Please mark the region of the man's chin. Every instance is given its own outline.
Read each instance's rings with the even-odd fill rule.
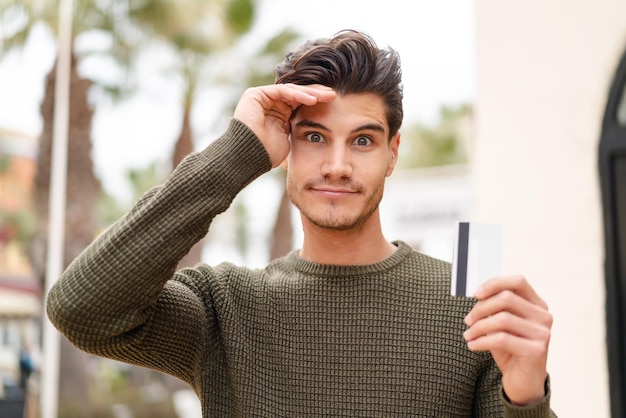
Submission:
[[[359,229],[364,224],[367,219],[366,217],[360,217],[356,216],[350,217],[345,216],[339,217],[325,217],[325,218],[309,216],[305,214],[305,216],[311,223],[319,228],[325,229],[331,231],[349,231]]]

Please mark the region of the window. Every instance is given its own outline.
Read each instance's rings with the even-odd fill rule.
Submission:
[[[599,149],[599,163],[604,220],[606,307],[607,341],[607,352],[608,356],[611,411],[612,417],[626,417],[626,411],[626,51],[618,67],[610,90],[605,112]]]

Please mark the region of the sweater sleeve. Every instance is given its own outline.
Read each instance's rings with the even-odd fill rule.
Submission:
[[[502,376],[496,364],[493,360],[490,353],[484,352],[482,355],[487,365],[484,372],[480,377],[477,383],[476,394],[474,401],[474,412],[473,416],[480,417],[529,418],[556,418],[556,414],[550,408],[550,389],[549,378],[545,382],[546,395],[541,401],[535,404],[527,406],[517,406],[512,404],[506,396],[502,388],[501,381]]]
[[[545,397],[539,402],[533,405],[527,406],[518,406],[511,404],[503,391],[501,391],[501,395],[505,408],[505,412],[504,416],[508,418],[557,418],[556,414],[550,409],[550,401],[551,393],[549,377],[545,381]]]
[[[213,218],[228,208],[239,191],[256,178],[271,168],[269,157],[262,144],[250,129],[242,123],[232,119],[225,133],[200,152],[189,155],[183,160],[164,184],[147,192],[127,214],[103,233],[74,260],[51,289],[47,297],[47,313],[54,325],[77,347],[91,353],[163,371],[174,375],[193,385],[197,377],[194,368],[205,349],[210,349],[215,319],[209,298],[183,282],[172,280],[178,262],[207,232]]]

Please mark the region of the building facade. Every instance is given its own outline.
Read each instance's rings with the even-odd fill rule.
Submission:
[[[608,354],[610,347],[607,343],[607,303],[613,295],[607,288],[605,261],[611,249],[606,246],[599,160],[599,147],[607,101],[620,60],[626,49],[626,2],[619,0],[564,0],[517,2],[476,0],[477,83],[475,107],[476,139],[472,159],[472,218],[501,222],[505,226],[504,269],[514,273],[524,273],[548,303],[555,319],[549,361],[553,392],[553,407],[561,417],[624,417],[619,404],[625,393],[616,392],[613,361]]]
[[[26,253],[26,247],[29,234],[33,231],[35,219],[32,210],[32,189],[34,182],[37,146],[35,139],[16,132],[0,130],[0,400],[11,400],[19,389],[20,372],[19,367],[20,352],[27,348],[33,356],[37,357],[41,319],[41,296],[39,286],[33,275]],[[5,411],[6,403],[1,403],[0,411]]]

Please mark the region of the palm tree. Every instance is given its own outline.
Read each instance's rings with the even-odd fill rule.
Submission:
[[[67,182],[64,261],[67,266],[94,237],[98,226],[95,207],[102,186],[94,174],[91,152],[92,147],[91,130],[93,110],[87,96],[94,81],[82,77],[78,70],[78,62],[86,55],[78,53],[74,47],[77,39],[96,33],[108,35],[111,39],[110,48],[105,52],[119,63],[127,64],[132,56],[130,52],[138,41],[127,29],[129,19],[123,19],[124,11],[112,4],[95,0],[77,0],[74,7],[73,34],[70,75],[70,114],[69,118]],[[44,95],[40,109],[43,122],[43,129],[39,138],[39,149],[33,199],[38,225],[30,250],[33,270],[43,285],[45,267],[44,263],[47,243],[48,205],[50,186],[50,176],[56,63],[46,77]],[[34,29],[38,26],[44,26],[52,37],[56,37],[58,17],[58,6],[56,2],[27,1],[5,1],[0,6],[0,21],[5,30],[0,36],[3,46],[1,54],[24,47]],[[89,384],[85,370],[85,356],[63,339],[61,349],[61,371],[64,377],[61,381],[59,393],[61,399],[71,399],[78,404],[74,407],[89,414]]]
[[[287,193],[285,185],[286,179],[286,171],[282,170],[278,172],[283,189],[272,231],[269,254],[270,261],[287,254],[293,247],[293,231],[291,211],[291,202]],[[251,85],[270,84],[274,79],[274,74],[273,69],[278,62],[283,60],[288,49],[294,42],[300,38],[299,34],[292,30],[287,29],[274,36],[258,54],[259,62],[273,62],[272,71],[257,69],[251,73]]]
[[[66,240],[65,259],[66,264],[74,258],[83,247],[93,239],[96,226],[96,221],[92,210],[100,190],[100,184],[93,172],[93,166],[91,158],[91,127],[93,112],[87,96],[93,81],[83,78],[78,71],[79,55],[72,50],[70,97],[70,121],[68,151],[67,229],[69,233]],[[43,130],[40,136],[34,197],[35,208],[39,222],[38,232],[33,244],[33,267],[38,276],[42,278],[45,269],[43,265],[47,230],[50,162],[54,108],[55,64],[46,77],[44,96],[40,109],[43,122]],[[51,35],[56,35],[58,6],[55,2],[13,1],[0,4],[0,22],[12,30],[6,31],[0,35],[3,47],[0,51],[0,59],[11,50],[23,48],[35,28],[38,24],[45,26]],[[76,2],[73,32],[75,40],[87,34],[100,31],[108,33],[114,38],[109,53],[120,62],[126,61],[130,58],[128,42],[119,36],[123,32],[117,29],[119,20],[113,10],[98,5],[102,2],[81,0]]]
[[[254,0],[183,0],[175,2],[159,0],[124,1],[74,0],[73,46],[79,40],[96,34],[110,38],[109,47],[98,52],[105,54],[126,69],[130,67],[136,50],[153,35],[169,43],[180,57],[180,74],[185,82],[182,125],[172,160],[174,166],[193,149],[190,115],[207,57],[230,46],[250,27],[254,13]],[[92,52],[73,48],[71,62],[70,117],[68,152],[68,177],[65,252],[65,265],[69,264],[87,244],[92,241],[99,227],[96,213],[97,201],[101,191],[100,183],[94,173],[91,157],[91,124],[94,113],[87,95],[94,85],[101,86],[107,91],[120,93],[126,85],[105,85],[84,77],[78,71],[79,63],[90,57]],[[31,246],[31,257],[34,271],[43,283],[45,268],[43,262],[46,250],[50,164],[54,107],[55,64],[46,78],[45,94],[40,108],[43,121],[43,129],[39,139],[40,147],[34,194],[35,209],[39,224]],[[7,52],[24,47],[35,27],[43,25],[54,38],[59,12],[56,3],[32,0],[14,1],[0,2],[0,40],[2,44],[0,60]],[[61,351],[61,372],[64,377],[60,383],[61,406],[64,401],[74,401],[72,407],[82,416],[91,415],[90,387],[85,370],[85,355],[63,340]]]
[[[173,2],[160,0],[144,1],[121,1],[75,0],[74,5],[73,33],[71,68],[67,201],[64,264],[68,265],[93,239],[98,228],[96,208],[101,186],[94,173],[91,157],[91,128],[93,113],[88,94],[95,81],[82,77],[78,70],[78,64],[89,57],[93,51],[78,51],[75,47],[78,40],[96,34],[110,38],[109,47],[102,52],[126,69],[130,66],[135,51],[150,38],[144,35],[156,34],[179,46],[181,56],[195,55],[186,69],[187,91],[185,95],[185,116],[174,159],[175,163],[192,149],[189,125],[189,114],[198,80],[196,63],[221,43],[208,41],[213,38],[199,30],[210,16],[218,16],[212,27],[222,27],[221,33],[230,35],[219,39],[231,40],[248,28],[251,20],[252,0],[190,0]],[[47,240],[48,204],[54,106],[56,63],[47,75],[44,97],[40,108],[43,121],[43,130],[39,139],[39,153],[34,191],[34,203],[39,225],[31,246],[31,258],[34,272],[43,282],[45,269],[44,264]],[[0,4],[0,23],[4,30],[0,37],[3,46],[0,55],[24,47],[35,27],[44,26],[53,37],[57,37],[58,5],[54,2],[25,0],[21,1],[5,1]],[[83,416],[90,415],[89,384],[86,378],[84,356],[63,339],[61,354],[61,370],[64,377],[60,383],[60,406],[64,400],[82,400],[81,404],[72,406]],[[103,86],[106,91],[120,92],[120,85]]]
[[[230,116],[233,112],[241,94],[247,87],[270,84],[274,83],[274,71],[276,64],[284,59],[287,52],[297,41],[301,40],[302,35],[290,28],[286,28],[279,31],[264,43],[259,50],[254,52],[252,56],[245,58],[247,65],[247,70],[243,76],[236,74],[239,78],[235,79],[231,76],[223,76],[224,81],[232,85],[240,85],[231,102],[224,108],[224,114]],[[269,259],[272,260],[286,254],[293,248],[293,231],[291,215],[291,202],[285,188],[285,170],[272,171],[270,175],[277,176],[283,190],[274,222],[269,244]],[[245,256],[246,242],[243,237],[247,236],[244,225],[237,225],[240,246],[239,249]],[[236,222],[245,222],[245,217],[237,216],[246,210],[238,206],[232,210],[236,211]]]
[[[214,0],[210,1],[188,0],[180,0],[176,2],[158,1],[146,1],[130,11],[132,19],[148,32],[169,46],[177,58],[174,72],[182,82],[182,101],[183,114],[180,131],[173,150],[171,161],[172,169],[178,165],[184,157],[194,150],[194,139],[191,124],[191,114],[197,94],[205,78],[210,81],[210,77],[204,77],[204,72],[211,57],[232,47],[251,27],[254,20],[255,10],[255,0]],[[192,266],[200,261],[203,242],[194,246],[180,262],[179,267]]]

